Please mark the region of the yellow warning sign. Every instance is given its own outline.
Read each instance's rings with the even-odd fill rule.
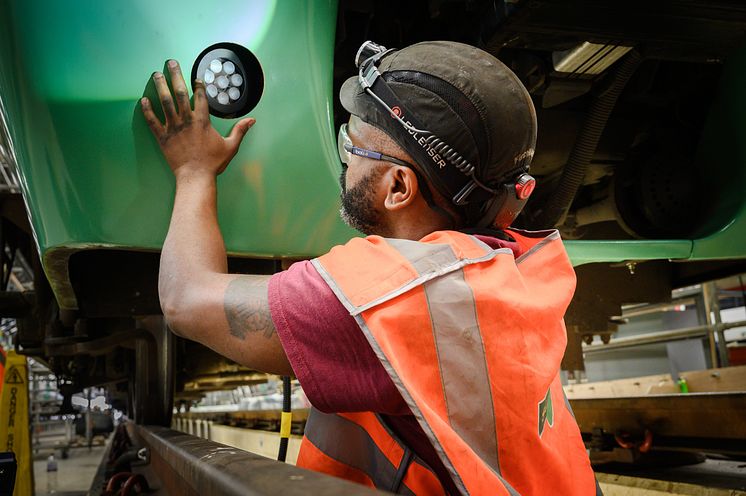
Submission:
[[[6,358],[4,382],[0,396],[0,451],[11,451],[15,453],[18,465],[16,475],[16,481],[13,496],[31,496],[33,492],[33,481],[29,432],[28,390],[27,383],[28,372],[25,356],[17,354],[13,351],[9,351]]]
[[[17,367],[11,367],[8,372],[5,381],[6,384],[23,384],[24,382],[20,372],[19,372]]]

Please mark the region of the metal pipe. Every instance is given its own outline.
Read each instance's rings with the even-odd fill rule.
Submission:
[[[87,444],[89,451],[92,449],[93,427],[92,423],[93,423],[91,412],[91,388],[88,388],[85,390],[87,398],[87,405],[85,415],[85,420],[86,426],[85,433]]]
[[[600,201],[587,207],[579,208],[575,213],[575,225],[579,227],[606,221],[616,221],[618,216],[611,196],[606,199]]]
[[[701,303],[697,302],[702,295],[702,287],[699,285],[693,287],[676,289],[672,291],[672,297],[670,302],[653,303],[653,304],[644,303],[627,305],[622,305],[622,317],[634,317],[652,313],[669,311],[680,305],[697,305]],[[736,294],[740,295],[741,291],[731,291],[719,289],[717,290],[718,300],[730,297]],[[706,322],[704,319],[701,323],[704,325]]]
[[[705,313],[709,330],[708,336],[711,348],[712,363],[712,367],[727,367],[729,364],[728,352],[725,341],[724,331],[721,327],[721,318],[719,301],[717,292],[717,288],[713,282],[709,282],[702,284],[702,289]],[[719,359],[719,363],[715,358],[715,354]]]
[[[583,354],[589,354],[617,350],[632,347],[650,344],[679,340],[695,338],[703,338],[707,336],[711,327],[706,325],[658,332],[629,337],[612,339],[608,344],[595,344],[583,346]],[[731,328],[746,326],[746,321],[737,321],[739,322],[723,323],[716,325],[719,333]]]
[[[147,418],[146,423],[165,426],[170,425],[170,420],[173,413],[173,403],[175,382],[174,371],[174,336],[168,328],[163,317],[159,315],[138,318],[136,322],[139,329],[144,329],[152,336],[154,345],[147,348],[138,348],[138,351],[144,352],[142,356],[135,356],[141,361],[147,361],[152,370],[147,378],[149,382],[150,393],[159,398],[160,403],[147,404],[144,412]],[[138,362],[137,366],[139,371],[140,366]]]
[[[689,297],[663,303],[653,304],[636,305],[631,307],[622,307],[622,317],[629,318],[655,313],[666,312],[671,311],[682,305],[691,305],[695,303],[695,297]]]

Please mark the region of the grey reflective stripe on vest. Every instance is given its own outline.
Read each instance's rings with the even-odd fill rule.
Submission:
[[[378,489],[389,491],[396,480],[398,467],[393,465],[365,430],[361,426],[338,415],[324,413],[312,408],[307,421],[305,435],[308,440],[326,455],[344,464],[355,468],[368,475]],[[414,496],[413,492],[402,483],[397,493]]]
[[[553,230],[543,239],[526,252],[516,259],[516,265],[521,263],[541,249],[546,246],[553,241],[560,239],[559,231]]]
[[[429,244],[408,240],[387,238],[385,242],[394,248],[406,258],[420,276],[437,270],[442,267],[452,265],[458,261],[450,245],[444,244]],[[493,251],[488,249],[486,253]]]
[[[499,474],[496,426],[492,395],[484,347],[476,313],[476,306],[472,290],[465,281],[463,269],[428,282],[424,286],[427,298],[438,357],[443,388],[451,427],[475,452],[482,460]]]
[[[455,431],[495,473],[510,494],[517,495],[517,491],[502,478],[498,458],[498,444],[494,408],[485,352],[476,312],[476,305],[473,293],[464,277],[464,264],[459,268],[424,283],[435,342],[450,425]],[[422,277],[421,267],[428,271],[437,270],[421,262],[424,252],[420,247],[441,246],[402,240],[387,239],[388,244],[396,249],[412,264]],[[426,429],[445,465],[452,474],[456,474],[454,480],[459,488],[466,492],[464,485],[441,446],[433,437],[430,430]],[[484,249],[487,255],[474,260],[485,261],[500,252],[513,254],[511,249],[494,250],[485,243],[472,236],[476,244]],[[457,258],[448,244],[451,259],[439,254],[439,261],[447,266],[452,265]],[[423,417],[419,413],[418,418],[422,424]]]

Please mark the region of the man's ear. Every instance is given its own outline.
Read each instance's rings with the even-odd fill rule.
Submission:
[[[401,166],[394,166],[389,169],[386,174],[387,188],[384,205],[387,210],[397,210],[403,208],[412,204],[418,193],[418,183],[417,178],[413,170],[407,167]]]

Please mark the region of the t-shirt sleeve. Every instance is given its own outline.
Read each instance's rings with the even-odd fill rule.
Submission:
[[[357,324],[310,262],[305,261],[293,264],[289,270],[275,274],[269,281],[268,295],[271,314],[277,332],[291,366],[312,405],[316,408],[326,413],[368,411],[394,415],[410,414],[410,411]]]

